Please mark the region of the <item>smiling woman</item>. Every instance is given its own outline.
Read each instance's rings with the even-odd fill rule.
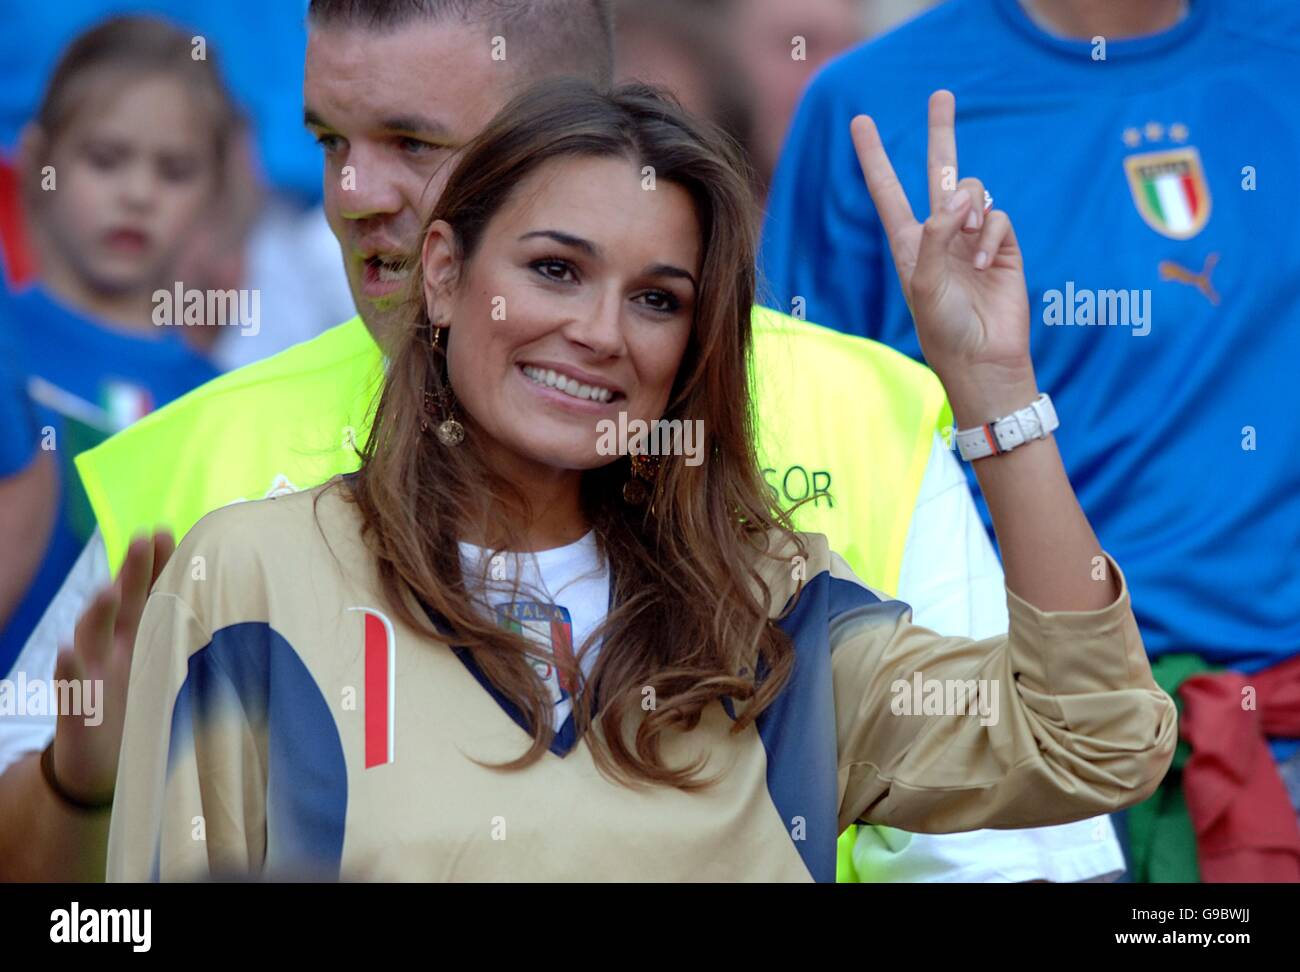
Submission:
[[[702,709],[725,695],[754,698],[758,712],[776,695],[793,660],[787,639],[769,625],[767,606],[733,565],[749,561],[778,523],[759,474],[746,383],[755,223],[737,151],[722,138],[699,131],[681,112],[648,89],[632,86],[606,98],[581,82],[553,82],[513,102],[466,150],[426,227],[421,274],[409,298],[414,317],[395,357],[355,493],[367,529],[382,540],[380,565],[390,599],[407,585],[461,637],[476,666],[538,727],[522,766],[546,753],[552,697],[525,662],[530,646],[465,597],[455,539],[506,552],[562,547],[593,531],[601,553],[617,563],[610,610],[589,641],[604,644],[593,667],[591,696],[608,700],[601,719],[610,747],[592,749],[599,766],[625,775],[684,785],[692,775],[657,758],[658,737],[670,727],[698,721]],[[621,487],[632,476],[629,457],[611,457],[598,448],[601,423],[626,419],[700,422],[705,430],[709,464],[664,463],[646,510],[627,508]],[[465,443],[455,450],[428,448],[421,436],[425,400],[448,403],[467,427]],[[623,744],[620,727],[640,705],[644,687],[657,697],[632,749]],[[736,675],[755,646],[770,676],[761,686]],[[577,705],[575,730],[585,736],[590,706]],[[576,679],[578,660],[557,657],[559,671]]]
[[[761,475],[748,385],[755,217],[735,148],[650,89],[553,80],[519,95],[464,150],[424,231],[421,257],[359,472],[306,493],[218,509],[191,530],[152,591],[137,642],[110,842],[109,879],[181,878],[230,872],[359,879],[833,880],[836,836],[856,819],[933,832],[1060,823],[1131,804],[1153,791],[1176,741],[1173,704],[1153,683],[1121,576],[1079,514],[1050,439],[1031,442],[981,477],[1024,598],[1009,590],[1010,633],[975,643],[913,626],[908,607],[864,586],[819,535],[793,532]],[[959,415],[999,405],[1031,377],[1007,367],[1004,386],[985,374],[968,330],[992,296],[1013,309],[1025,287],[1003,225],[977,239],[998,256],[988,270],[969,269],[977,242],[958,235],[971,201],[962,192],[904,272],[950,283],[916,299],[917,326],[951,375]],[[609,455],[599,431],[610,423],[702,423],[704,459]],[[975,712],[894,712],[897,681],[984,684],[1000,695]],[[859,125],[865,167],[877,188],[889,162]],[[941,109],[930,136],[945,151]],[[889,199],[900,235],[912,226]],[[1014,318],[997,338],[1014,345]]]

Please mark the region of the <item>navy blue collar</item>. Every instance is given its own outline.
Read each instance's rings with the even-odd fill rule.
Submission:
[[[437,632],[447,642],[450,649],[503,711],[526,733],[531,736],[533,731],[524,714],[517,705],[494,685],[474,660],[472,652],[467,648],[451,645],[455,633],[446,619],[417,595],[417,600]],[[574,714],[572,710],[551,740],[549,751],[562,759],[573,751],[579,739]],[[610,590],[607,611],[613,611],[617,569],[611,560],[610,567]],[[593,712],[599,712],[599,697],[593,693]]]

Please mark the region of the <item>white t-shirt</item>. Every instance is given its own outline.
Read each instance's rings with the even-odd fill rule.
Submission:
[[[573,657],[608,612],[611,578],[608,565],[600,556],[594,530],[574,543],[562,547],[530,553],[497,552],[483,567],[488,550],[463,542],[459,543],[463,575],[468,589],[475,592],[485,613],[539,645],[542,651],[531,659],[535,669],[550,689],[555,708],[554,727],[558,733],[571,712],[575,685],[566,684],[550,657]],[[590,677],[599,645],[595,642],[579,661],[584,677]]]
[[[912,606],[914,622],[946,635],[982,638],[1006,631],[1008,624],[1003,572],[969,491],[965,476],[953,453],[936,434],[913,514],[902,561],[897,597]],[[883,827],[860,827],[854,854],[860,872],[882,882],[1110,881],[1123,873],[1123,857],[1108,817],[1103,816],[1064,825],[1018,830],[983,830],[953,835],[909,834]],[[584,579],[583,572],[598,569],[594,534],[572,545],[523,557],[526,582],[555,591],[571,622],[575,650],[608,609],[609,574]],[[72,630],[85,605],[110,578],[102,541],[97,531],[27,642],[14,667],[32,678],[52,678],[59,644],[70,644]],[[53,716],[15,720],[0,716],[0,772],[27,751],[42,749],[54,735]],[[569,713],[557,680],[557,727]],[[477,562],[481,549],[462,544],[462,564],[467,553]],[[545,575],[543,586],[532,576],[533,560]],[[581,663],[587,673],[596,654],[593,649]],[[513,558],[507,555],[502,565],[509,569]]]

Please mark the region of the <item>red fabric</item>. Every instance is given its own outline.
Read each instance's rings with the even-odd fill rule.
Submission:
[[[1195,676],[1184,681],[1179,691],[1184,703],[1180,732],[1193,749],[1183,775],[1184,796],[1196,834],[1201,875],[1205,882],[1300,882],[1300,826],[1269,749],[1265,736],[1300,737],[1300,656],[1250,676],[1230,671]],[[1247,707],[1246,687],[1255,689],[1254,709]]]
[[[0,265],[10,289],[17,290],[33,281],[36,272],[34,258],[26,235],[17,175],[8,162],[0,158]]]

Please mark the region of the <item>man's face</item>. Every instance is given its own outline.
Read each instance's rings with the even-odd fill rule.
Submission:
[[[491,40],[485,28],[449,23],[412,21],[395,31],[379,32],[353,27],[312,27],[308,40],[304,92],[307,126],[325,149],[324,202],[328,222],[339,242],[356,307],[373,335],[382,341],[401,310],[401,301],[419,257],[420,231],[453,168],[452,155],[487,124],[512,93],[514,74],[506,62],[492,60]]]

